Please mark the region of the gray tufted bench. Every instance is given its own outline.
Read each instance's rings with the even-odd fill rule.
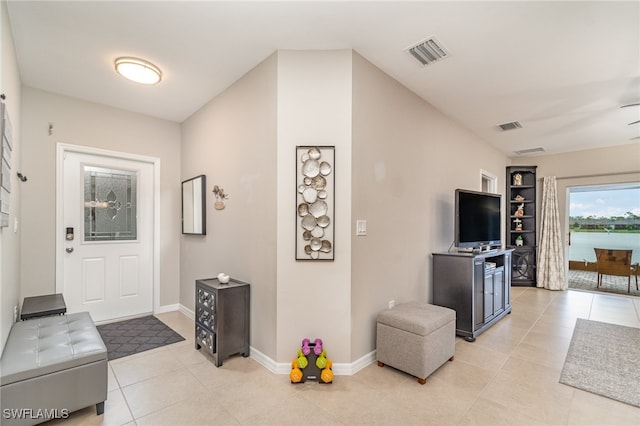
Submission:
[[[103,413],[105,401],[107,397],[107,350],[88,312],[67,315],[43,317],[19,322],[13,325],[0,360],[0,396],[2,408],[2,424],[36,424],[47,420],[54,416],[64,416],[68,413],[95,404],[98,415]]]
[[[426,384],[426,378],[448,360],[452,361],[454,357],[456,312],[448,308],[419,302],[408,302],[383,311],[377,316],[377,329],[376,333],[377,347],[376,354],[379,366],[388,365],[417,377],[420,384]]]

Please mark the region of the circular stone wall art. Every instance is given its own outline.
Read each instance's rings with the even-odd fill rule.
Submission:
[[[296,260],[334,260],[334,172],[335,146],[297,146],[296,152]]]

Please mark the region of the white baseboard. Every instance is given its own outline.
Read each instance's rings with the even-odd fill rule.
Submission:
[[[291,368],[289,364],[283,363],[279,363],[275,361],[269,357],[253,347],[250,347],[250,357],[272,373],[277,374],[289,374]]]
[[[374,350],[352,363],[333,363],[332,372],[337,376],[349,376],[355,374],[362,369],[375,361],[375,357],[376,351]],[[269,357],[252,347],[250,349],[250,357],[271,372],[275,374],[289,374],[291,370],[291,362],[284,363],[275,361]]]
[[[171,312],[179,310],[179,308],[180,304],[172,304],[170,305],[166,305],[160,306],[153,312],[156,314]]]
[[[347,376],[356,374],[359,371],[372,363],[376,361],[376,352],[375,350],[350,363],[333,363],[332,372],[336,375],[340,375]],[[277,374],[289,374],[291,370],[291,362],[278,362],[272,359],[268,356],[253,347],[250,347],[250,357],[272,373]],[[192,320],[195,320],[195,312],[180,303],[174,305],[166,305],[172,308],[164,310],[161,312],[179,311]]]
[[[332,368],[334,375],[353,375],[362,369],[376,361],[376,351],[374,350],[351,363],[334,363]]]
[[[179,306],[178,310],[190,319],[195,321],[195,315],[194,311],[181,304],[179,304]]]

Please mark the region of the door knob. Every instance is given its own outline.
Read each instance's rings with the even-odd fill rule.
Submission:
[[[74,248],[70,246],[69,247],[65,247],[67,248],[65,249],[67,253],[72,253],[74,250]]]

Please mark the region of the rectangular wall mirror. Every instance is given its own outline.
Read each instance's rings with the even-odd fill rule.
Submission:
[[[206,235],[206,175],[200,175],[182,182],[182,234]]]

